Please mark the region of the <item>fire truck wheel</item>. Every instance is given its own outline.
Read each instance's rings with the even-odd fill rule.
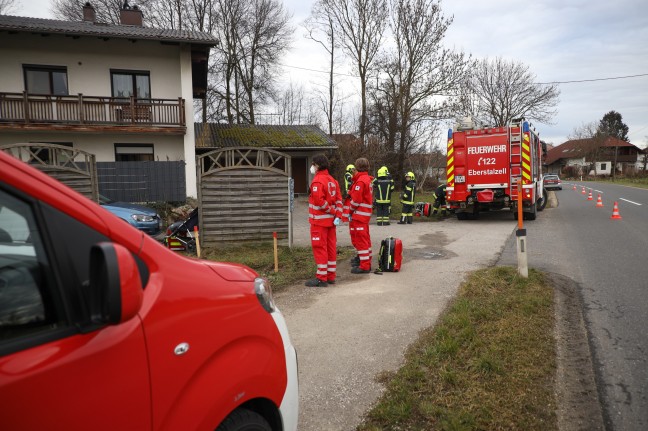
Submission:
[[[537,205],[537,211],[541,212],[542,211],[544,210],[547,204],[548,199],[547,194],[547,190],[545,189],[543,189],[543,195],[542,199],[538,200]]]
[[[535,220],[537,215],[537,205],[533,205],[531,211],[523,213],[523,219],[526,220]]]

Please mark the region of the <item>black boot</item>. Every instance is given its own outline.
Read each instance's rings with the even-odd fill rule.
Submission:
[[[407,216],[407,224],[412,224],[413,222],[413,216]]]
[[[402,216],[400,221],[396,224],[406,224],[406,222],[407,216]]]

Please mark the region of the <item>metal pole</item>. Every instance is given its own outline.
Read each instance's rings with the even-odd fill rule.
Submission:
[[[518,181],[518,209],[517,207],[518,215],[518,228],[516,232],[517,246],[518,274],[524,278],[528,278],[528,265],[526,241],[526,229],[523,228],[523,214],[522,191],[522,183],[521,178]]]

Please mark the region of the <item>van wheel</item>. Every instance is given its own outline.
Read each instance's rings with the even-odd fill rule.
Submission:
[[[271,427],[265,419],[260,415],[252,411],[241,408],[236,410],[227,417],[215,431],[272,431]]]

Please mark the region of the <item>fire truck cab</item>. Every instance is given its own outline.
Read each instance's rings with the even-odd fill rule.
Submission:
[[[524,219],[535,220],[538,211],[543,211],[546,201],[541,169],[542,157],[546,147],[540,140],[538,132],[523,118],[512,120],[507,126],[479,128],[461,126],[448,131],[447,174],[446,202],[449,208],[455,212],[459,220],[476,218],[480,211],[510,208],[517,220],[518,191],[521,183],[523,211]]]

